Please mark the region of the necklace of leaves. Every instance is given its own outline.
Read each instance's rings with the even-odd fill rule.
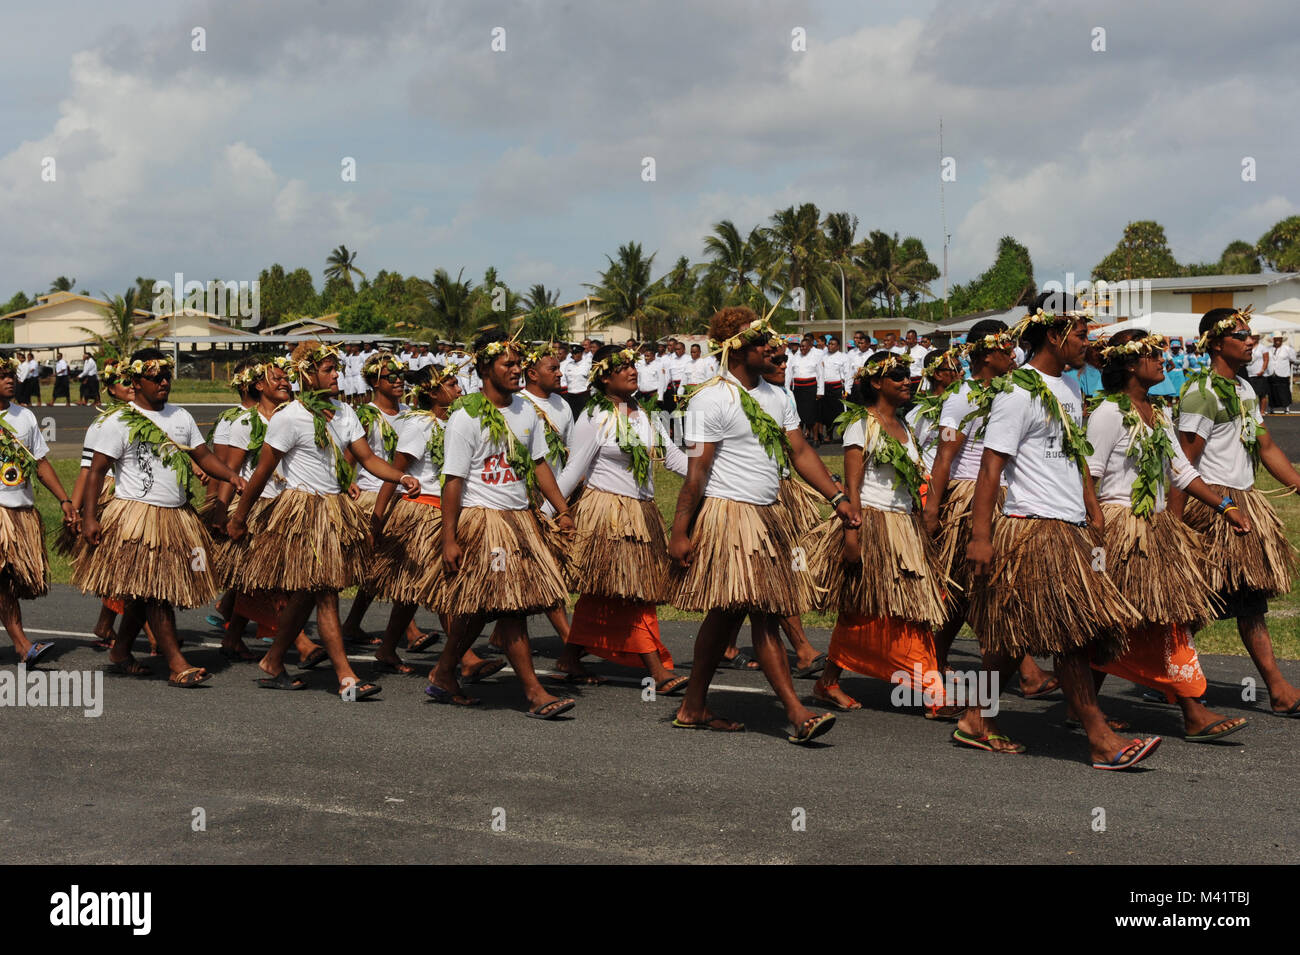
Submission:
[[[979,424],[972,437],[977,441],[982,441],[986,431],[993,400],[1002,390],[1002,376],[986,383],[980,379],[973,379],[966,382],[971,390],[968,399],[973,409],[959,422],[959,430],[963,431],[970,422],[978,420]]]
[[[1128,394],[1120,393],[1109,393],[1090,402],[1090,409],[1095,409],[1104,401],[1114,402],[1121,412],[1123,425],[1128,432],[1129,444],[1125,457],[1136,458],[1137,475],[1131,490],[1131,508],[1134,515],[1143,519],[1155,514],[1158,491],[1168,489],[1167,466],[1175,455],[1167,430],[1170,421],[1164,410],[1164,402],[1157,396],[1150,399],[1153,415],[1152,424],[1147,426]]]
[[[1010,393],[1015,385],[1029,392],[1031,396],[1039,401],[1049,421],[1055,421],[1061,429],[1060,445],[1062,451],[1078,466],[1081,476],[1087,472],[1087,458],[1094,451],[1084,432],[1064,412],[1057,398],[1049,389],[1043,376],[1028,366],[1014,369],[1009,375],[994,380],[989,387],[1001,392]]]
[[[661,460],[665,449],[662,437],[652,423],[651,428],[654,445],[654,454],[643,442],[637,430],[630,421],[626,411],[619,409],[607,395],[593,389],[586,410],[587,415],[594,418],[596,410],[604,411],[612,417],[615,423],[615,437],[618,448],[630,458],[632,475],[638,485],[643,486],[649,482],[652,460]],[[640,407],[649,421],[648,412],[632,397],[627,404]]]
[[[354,481],[354,470],[334,438],[328,426],[329,422],[337,411],[332,401],[330,392],[323,390],[309,391],[303,390],[297,399],[309,412],[313,418],[314,438],[316,446],[321,448],[330,447],[333,454],[336,478],[341,492],[346,493]]]
[[[942,407],[947,398],[958,390],[963,382],[959,380],[950,384],[947,388],[937,392],[932,391],[919,394],[914,398],[914,406],[920,409],[918,413],[918,420],[926,419],[935,424],[939,419]]]
[[[362,426],[368,436],[377,421],[380,427],[381,445],[388,461],[392,461],[398,439],[397,433],[388,420],[388,416],[372,403],[368,403],[355,408],[356,412]]]
[[[15,429],[8,419],[8,408],[0,413],[0,463],[6,466],[11,465],[17,468],[20,482],[26,482],[39,464],[30,451],[19,439]]]
[[[212,442],[218,425],[224,422],[233,422],[250,410],[241,405],[238,405],[224,410],[221,412],[206,436],[208,442]]]
[[[914,446],[914,440],[905,445],[883,428],[881,418],[865,406],[845,401],[846,410],[834,422],[836,429],[846,430],[850,424],[861,420],[864,424],[865,435],[863,453],[878,467],[888,466],[893,468],[892,487],[896,490],[901,486],[906,489],[915,508],[922,507],[920,490],[924,480],[919,463],[908,454],[908,445]]]
[[[533,405],[542,422],[547,446],[547,458],[558,462],[560,469],[567,465],[569,454],[568,448],[564,443],[559,429],[555,426],[542,406],[540,402],[534,401]]]
[[[510,429],[500,409],[481,391],[458,398],[451,407],[452,412],[461,407],[487,431],[490,442],[507,448],[507,462],[516,475],[523,478],[530,493],[537,492],[537,482],[534,462],[529,452]]]
[[[428,419],[432,424],[430,435],[426,443],[425,452],[430,459],[433,467],[443,480],[442,470],[445,457],[445,421],[432,410],[410,408],[398,415],[398,420],[405,420]]]
[[[779,471],[788,469],[791,451],[786,433],[774,419],[766,413],[750,393],[736,381],[721,375],[709,382],[705,382],[678,402],[677,413],[684,413],[688,401],[713,383],[724,383],[734,388],[738,395],[741,408],[755,436],[766,453],[777,465]]]
[[[188,489],[193,476],[192,464],[187,449],[173,441],[159,425],[145,415],[133,404],[123,402],[101,415],[98,421],[115,414],[128,429],[128,444],[137,442],[148,449],[164,466],[173,470],[181,487]]]
[[[1235,379],[1229,379],[1215,372],[1209,367],[1194,374],[1187,379],[1180,395],[1180,399],[1194,386],[1204,393],[1211,388],[1221,402],[1227,413],[1238,420],[1239,428],[1239,437],[1251,462],[1253,469],[1257,469],[1260,463],[1260,453],[1259,436],[1265,430],[1263,424],[1257,424],[1250,416],[1237,391]]]

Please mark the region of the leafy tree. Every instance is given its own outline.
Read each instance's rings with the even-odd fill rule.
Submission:
[[[768,259],[765,277],[773,288],[789,297],[792,305],[796,305],[800,321],[806,320],[815,300],[823,306],[830,305],[838,313],[839,298],[828,278],[827,271],[833,272],[826,257],[820,223],[820,214],[815,204],[806,203],[775,212],[770,218],[770,225],[762,232],[773,253]],[[802,301],[795,302],[795,291],[798,287],[804,290]]]
[[[29,308],[36,304],[35,299],[29,299],[24,292],[20,290],[14,294],[6,304],[0,307],[0,314],[8,314],[12,312]],[[11,327],[13,323],[6,323]]]
[[[749,291],[756,286],[766,251],[766,244],[760,228],[753,229],[747,237],[743,236],[731,220],[723,220],[713,225],[713,233],[704,237],[704,254],[710,260],[707,266],[708,274],[716,281],[716,285],[728,292],[736,302],[747,300]]]
[[[327,280],[336,279],[343,281],[349,288],[353,287],[352,277],[354,273],[365,279],[365,273],[354,265],[357,255],[355,251],[349,251],[346,246],[341,245],[330,253],[327,258],[324,273]]]
[[[1271,270],[1282,272],[1300,271],[1300,216],[1292,216],[1278,222],[1262,236],[1257,244],[1258,253]]]
[[[901,241],[897,232],[891,235],[880,230],[873,230],[860,247],[854,263],[864,279],[866,293],[877,300],[881,308],[891,315],[902,314],[904,298],[913,302],[929,292],[928,285],[938,274],[919,239],[911,237]]]
[[[519,334],[522,341],[565,341],[568,337],[568,323],[562,311],[554,305],[545,305],[529,310],[524,316]]]
[[[993,309],[1004,310],[1033,301],[1036,291],[1032,262],[1028,250],[1011,236],[1004,236],[999,242],[996,258],[992,266],[966,286],[953,285],[949,299],[952,312],[957,315]]]
[[[353,303],[357,300],[357,292],[350,282],[341,277],[335,276],[327,279],[325,286],[320,296],[320,308],[325,311],[339,311],[344,307]]]
[[[339,328],[341,332],[361,334],[372,334],[384,331],[388,324],[371,296],[361,294],[356,301],[341,308],[339,316]]]
[[[1182,272],[1169,247],[1163,227],[1155,221],[1144,220],[1128,223],[1116,248],[1092,269],[1092,278],[1110,281],[1138,278],[1176,277]]]
[[[600,314],[597,325],[603,328],[618,324],[633,327],[633,337],[641,341],[652,329],[664,326],[679,303],[664,287],[662,280],[651,280],[651,270],[656,252],[645,258],[639,243],[631,242],[619,247],[617,261],[607,255],[609,268],[601,272],[599,282],[587,285]]]
[[[52,282],[49,290],[51,293],[61,291],[71,292],[75,286],[76,279],[60,275]]]
[[[1255,274],[1261,271],[1260,258],[1256,247],[1242,240],[1235,240],[1226,247],[1221,255],[1219,266],[1222,274]]]
[[[111,296],[106,292],[101,292],[101,297],[109,303],[101,308],[108,327],[107,335],[86,327],[79,327],[75,329],[92,337],[100,350],[106,354],[124,357],[129,356],[143,342],[155,342],[168,328],[167,322],[157,322],[142,328],[137,327],[135,319],[137,287],[130,287],[123,295]]]
[[[439,268],[435,272],[427,293],[433,326],[441,330],[453,341],[467,341],[477,329],[475,322],[475,302],[473,294],[474,289],[472,281],[463,279],[463,268],[454,281],[445,269]]]
[[[538,310],[557,306],[560,293],[558,289],[548,291],[542,283],[534,283],[523,297],[523,305],[531,313]]]

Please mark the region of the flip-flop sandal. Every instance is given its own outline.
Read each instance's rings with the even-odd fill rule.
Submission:
[[[256,662],[261,658],[247,647],[231,648],[223,646],[219,648],[220,655],[229,662]]]
[[[828,695],[819,694],[815,688],[811,694],[814,700],[840,712],[849,712],[859,710],[863,708],[862,704],[858,701],[854,700],[848,705],[841,704]]]
[[[1014,742],[1007,736],[1000,734],[989,734],[985,736],[974,736],[956,728],[951,737],[956,744],[994,753],[1000,755],[1021,755],[1027,753],[1027,747],[1023,744]],[[1000,749],[990,745],[990,741],[1012,743],[1012,749]]]
[[[124,661],[109,661],[104,670],[109,674],[137,677],[154,677],[151,667],[139,662],[133,655],[129,654]]]
[[[428,648],[432,645],[441,641],[443,635],[436,631],[432,631],[424,634],[416,641],[408,646],[407,651],[413,653],[429,652]]]
[[[388,661],[378,660],[375,667],[382,673],[400,675],[412,675],[416,673],[416,669],[412,666],[401,661],[394,663]]]
[[[367,682],[362,684],[360,681],[351,684],[338,692],[340,699],[346,702],[358,701],[372,697],[380,693],[382,688],[379,685]],[[345,695],[349,689],[356,691],[349,696]]]
[[[213,613],[205,616],[204,621],[210,626],[217,629],[226,629],[227,622],[224,618],[217,614]]]
[[[690,730],[703,730],[715,732],[734,733],[744,731],[744,724],[716,716],[709,720],[698,721],[694,722],[684,721],[675,716],[671,722],[672,727]]]
[[[1102,770],[1128,770],[1155,751],[1163,738],[1157,736],[1148,740],[1134,739],[1125,747],[1116,753],[1115,757],[1108,763],[1092,762],[1092,768]],[[1121,761],[1126,753],[1132,751],[1135,747],[1139,747],[1135,755],[1127,761]]]
[[[470,672],[462,674],[461,679],[468,683],[476,684],[504,669],[507,665],[507,661],[503,657],[486,660],[472,668]]]
[[[1130,723],[1126,721],[1107,717],[1106,722],[1107,726],[1114,732],[1124,732],[1130,730],[1132,727]],[[1082,722],[1072,718],[1067,718],[1063,723],[1067,728],[1074,729],[1082,729]]]
[[[1061,689],[1061,684],[1059,678],[1053,675],[1038,690],[1031,694],[1026,692],[1023,687],[1018,687],[1018,691],[1022,697],[1027,700],[1031,700],[1040,699],[1050,695]]]
[[[91,649],[98,651],[106,651],[111,649],[113,642],[112,638],[98,638],[91,643]]]
[[[33,643],[23,657],[21,662],[28,665],[36,664],[48,651],[54,648],[55,644],[51,642],[46,642],[42,643]]]
[[[668,678],[656,685],[656,695],[671,696],[676,695],[686,688],[689,682],[689,676],[682,675]]]
[[[1272,715],[1285,718],[1295,718],[1300,717],[1300,701],[1297,701],[1292,707],[1285,711],[1271,710]]]
[[[552,720],[564,713],[573,709],[576,705],[576,700],[569,698],[554,701],[531,708],[525,711],[526,717],[543,720]]]
[[[809,665],[805,667],[796,668],[792,670],[792,677],[798,679],[810,679],[821,673],[825,668],[828,661],[828,657],[826,653],[819,653]]]
[[[285,669],[279,675],[272,677],[263,677],[256,680],[257,685],[262,688],[278,690],[304,690],[308,688],[308,682],[300,677],[291,677]]]
[[[724,656],[720,662],[718,667],[730,669],[750,672],[762,669],[757,662],[744,651],[740,651],[733,657],[729,659]]]
[[[174,674],[168,677],[168,685],[179,688],[195,688],[211,679],[211,674],[199,667],[191,667]]]
[[[1198,734],[1184,736],[1184,741],[1195,743],[1205,743],[1212,742],[1230,735],[1243,728],[1247,725],[1246,721],[1218,732],[1212,732],[1216,728],[1232,722],[1234,718],[1226,718],[1214,723]]]
[[[805,744],[829,731],[833,726],[836,720],[834,714],[826,713],[805,721],[798,727],[790,726],[786,739],[793,744]]]
[[[318,647],[298,662],[299,669],[313,669],[328,658],[328,653],[326,649],[322,647]]]
[[[590,686],[601,686],[609,683],[608,678],[589,673],[575,674],[561,671],[551,675],[548,679],[564,684]]]
[[[430,683],[425,686],[424,691],[433,703],[468,707],[481,704],[481,699],[471,697],[445,689]]]

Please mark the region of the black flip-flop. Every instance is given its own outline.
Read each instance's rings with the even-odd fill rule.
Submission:
[[[1272,715],[1285,718],[1300,718],[1300,699],[1292,707],[1284,711],[1270,710]]]
[[[441,641],[443,635],[439,632],[435,631],[424,634],[414,643],[407,647],[408,652],[416,653],[427,652],[431,645]]]
[[[313,669],[328,658],[328,653],[326,649],[322,647],[318,647],[298,662],[299,669]]]
[[[468,707],[481,704],[481,699],[450,691],[430,683],[425,686],[424,691],[433,703]]]
[[[1031,694],[1026,692],[1022,685],[1017,687],[1019,693],[1025,700],[1031,700],[1042,699],[1062,689],[1059,677],[1053,674],[1044,685],[1043,687]]]
[[[256,682],[259,687],[278,690],[305,690],[310,685],[300,677],[291,677],[286,670],[276,676],[259,678]]]
[[[381,692],[381,686],[368,682],[364,683],[357,681],[337,693],[342,701],[353,702],[369,698]],[[345,695],[349,689],[356,691],[350,695]]]
[[[476,684],[504,669],[507,665],[507,660],[503,658],[486,659],[470,673],[462,675],[462,679],[468,684]]]
[[[749,672],[753,672],[762,669],[755,660],[743,651],[739,651],[735,656],[729,659],[724,656],[718,666],[725,668]],[[755,666],[749,666],[752,662]]]
[[[560,715],[573,709],[576,705],[576,700],[569,698],[564,699],[558,699],[535,707],[531,707],[524,712],[527,717],[542,720],[552,720]]]
[[[684,721],[675,715],[671,721],[672,727],[690,730],[700,730],[727,733],[744,732],[744,724],[739,722],[716,716],[710,720],[694,721]],[[713,725],[715,724],[730,724],[728,725]]]
[[[656,695],[673,696],[678,694],[684,690],[689,682],[689,676],[681,675],[676,675],[668,678],[656,685]]]
[[[110,660],[104,670],[111,674],[141,678],[153,677],[154,673],[147,665],[140,663],[133,655],[129,654],[124,661],[114,661]]]
[[[223,646],[218,649],[222,657],[229,662],[233,663],[244,662],[257,662],[260,658],[257,654],[247,648],[231,648]]]
[[[792,743],[801,745],[808,743],[829,731],[833,726],[836,720],[835,714],[825,713],[811,719],[796,727],[792,724],[789,728],[791,732],[787,733],[787,740]]]
[[[827,654],[823,652],[818,654],[809,666],[793,669],[792,674],[793,678],[800,679],[811,679],[822,672],[827,664],[828,660]]]
[[[1211,725],[1198,734],[1184,736],[1184,741],[1196,743],[1209,743],[1228,736],[1245,727],[1248,722],[1243,722],[1238,725],[1216,733],[1212,732],[1215,728],[1231,722],[1235,718],[1226,718]]]

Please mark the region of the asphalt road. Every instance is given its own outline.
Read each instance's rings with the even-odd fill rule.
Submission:
[[[507,670],[477,689],[486,705],[471,711],[426,704],[418,677],[384,676],[381,698],[349,705],[338,701],[328,664],[309,675],[313,689],[297,694],[259,690],[253,664],[225,665],[202,609],[179,615],[192,660],[217,672],[208,686],[182,693],[158,680],[105,677],[103,715],[53,708],[0,708],[5,746],[0,751],[0,840],[8,863],[522,862],[1295,863],[1300,834],[1294,803],[1300,722],[1271,717],[1259,704],[1242,703],[1240,680],[1254,673],[1245,657],[1205,657],[1211,705],[1252,722],[1229,741],[1213,746],[1183,743],[1176,709],[1144,702],[1135,687],[1111,677],[1103,692],[1107,711],[1167,740],[1143,770],[1109,774],[1088,768],[1082,734],[1063,729],[1064,703],[1003,696],[1002,729],[1031,748],[1024,758],[955,749],[947,740],[952,725],[928,722],[916,711],[891,708],[886,683],[848,676],[842,684],[868,707],[841,717],[823,744],[801,749],[784,742],[782,713],[758,675],[723,670],[711,705],[750,727],[740,735],[680,731],[664,722],[675,709],[671,699],[641,702],[638,673],[597,661],[591,668],[623,682],[582,691],[572,718],[549,723],[524,718],[517,684]],[[48,598],[24,604],[25,622],[37,637],[56,640],[59,653],[46,668],[98,669],[105,661],[84,636],[98,605],[67,586],[56,586]],[[668,622],[663,635],[682,669],[689,665],[692,624]],[[560,645],[548,626],[533,624],[540,668],[550,665]],[[959,669],[972,666],[971,643],[960,642],[953,662]],[[388,609],[378,604],[365,619],[368,630],[379,631]],[[1300,662],[1282,664],[1292,680],[1300,682]],[[195,809],[202,809],[207,831],[194,831]],[[813,631],[812,642],[824,649],[829,634]],[[807,821],[803,832],[791,826],[798,809]]]

